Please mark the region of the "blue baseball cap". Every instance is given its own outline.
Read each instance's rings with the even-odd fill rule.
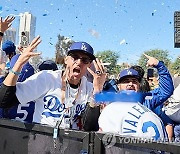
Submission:
[[[15,53],[16,47],[12,41],[6,40],[8,41],[5,41],[2,45],[2,50],[5,51],[6,55],[13,53]]]
[[[51,60],[46,60],[44,61],[38,65],[38,67],[40,71],[43,70],[54,70],[52,71],[58,70],[58,68],[55,62]]]
[[[87,43],[85,42],[74,42],[70,47],[69,51],[68,52],[68,56],[71,52],[72,53],[76,51],[80,51],[86,54],[93,60],[95,59],[94,52],[93,48]]]
[[[119,82],[120,82],[126,77],[133,77],[137,78],[139,82],[141,81],[141,77],[140,76],[136,70],[129,68],[131,69],[125,69],[120,72],[119,78]]]

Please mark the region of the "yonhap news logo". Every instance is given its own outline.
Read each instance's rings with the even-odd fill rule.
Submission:
[[[108,133],[104,135],[102,139],[102,142],[106,148],[109,148],[113,146],[117,143],[124,144],[136,144],[151,143],[155,143],[153,142],[160,143],[169,143],[171,142],[167,140],[169,139],[164,138],[160,138],[157,140],[156,140],[153,138],[145,138],[139,137],[127,136],[129,137],[125,136],[119,136],[116,134],[110,133]]]
[[[108,133],[104,135],[102,139],[102,141],[104,145],[104,146],[109,148],[113,146],[116,142],[116,139],[115,134]]]

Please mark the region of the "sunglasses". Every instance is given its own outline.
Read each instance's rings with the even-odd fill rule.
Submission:
[[[92,62],[92,59],[91,59],[87,57],[82,57],[76,54],[70,54],[68,55],[72,57],[74,61],[77,61],[78,59],[82,59],[81,60],[84,64],[88,64]]]
[[[131,82],[134,84],[138,84],[140,82],[136,79],[122,79],[124,80],[120,81],[120,83],[125,84],[127,84]]]

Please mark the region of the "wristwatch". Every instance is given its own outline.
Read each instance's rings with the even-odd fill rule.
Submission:
[[[4,33],[0,32],[0,36],[2,36],[3,38]]]

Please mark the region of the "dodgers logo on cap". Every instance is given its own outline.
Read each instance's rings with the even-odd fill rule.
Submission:
[[[85,51],[87,51],[87,48],[85,44],[83,42],[81,48],[81,49]]]
[[[130,75],[132,75],[132,71],[131,70],[127,70],[127,74]]]

